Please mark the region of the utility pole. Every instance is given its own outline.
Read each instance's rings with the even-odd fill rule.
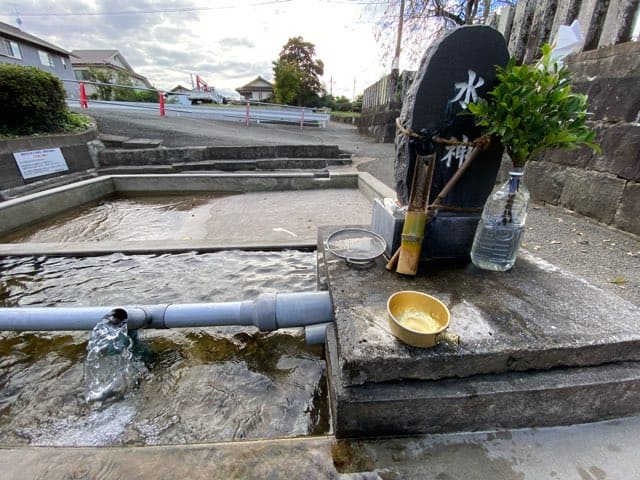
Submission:
[[[394,103],[396,99],[396,94],[398,90],[399,75],[399,63],[401,51],[402,34],[404,19],[404,14],[405,0],[400,0],[400,10],[397,35],[396,48],[391,70],[389,87],[390,89],[388,93],[389,94],[388,103]]]
[[[401,49],[402,35],[404,19],[404,12],[405,0],[400,0],[400,10],[398,26],[396,46],[395,53],[392,65],[392,70],[399,70],[399,64]]]

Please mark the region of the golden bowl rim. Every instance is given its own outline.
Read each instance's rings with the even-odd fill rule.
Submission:
[[[390,295],[387,301],[387,312],[388,316],[398,328],[417,335],[428,336],[436,335],[446,330],[449,326],[451,315],[449,309],[441,300],[434,296],[426,293],[414,290],[401,290]],[[407,294],[405,293],[417,294],[431,299],[440,304],[446,313],[447,319],[446,324],[439,329],[429,332],[419,331],[412,329],[401,324],[392,313],[390,307],[391,300],[396,296],[400,294]]]

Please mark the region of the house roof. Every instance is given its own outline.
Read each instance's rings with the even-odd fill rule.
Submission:
[[[96,65],[100,64],[109,65],[115,65],[116,57],[118,57],[118,61],[129,71],[135,73],[133,69],[130,65],[118,50],[114,49],[110,50],[72,50],[72,54],[77,58],[72,59],[72,65]]]
[[[179,84],[177,86],[170,90],[170,92],[182,92],[191,91],[191,89],[186,88]]]
[[[27,42],[45,49],[67,56],[71,55],[69,52],[57,46],[25,32],[18,28],[0,21],[0,36],[9,37]]]
[[[71,63],[73,68],[96,66],[106,66],[118,69],[124,69],[132,76],[137,78],[144,82],[149,88],[151,85],[147,78],[135,72],[131,66],[117,49],[111,49],[109,50],[72,50],[71,55],[76,58],[71,58]]]
[[[244,92],[257,91],[269,91],[269,92],[273,91],[273,84],[260,76],[259,76],[247,84],[241,87],[235,89],[240,93]]]

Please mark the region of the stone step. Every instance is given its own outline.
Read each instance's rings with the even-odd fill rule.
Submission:
[[[183,163],[220,160],[254,160],[287,158],[292,159],[311,159],[320,158],[347,161],[350,157],[345,158],[337,145],[259,145],[257,146],[210,146],[158,148],[113,148],[105,149],[99,152],[98,163],[104,167],[110,167],[124,165],[168,165],[176,163]]]
[[[382,264],[355,274],[347,265],[329,252],[325,252],[329,287],[333,294],[338,339],[341,352],[341,373],[345,386],[405,379],[428,380],[512,371],[541,370],[558,367],[599,365],[607,362],[640,360],[640,333],[637,324],[640,319],[640,308],[522,250],[513,270],[503,273],[482,271],[468,262],[424,264],[418,276],[409,279],[386,270]],[[460,335],[460,347],[443,344],[431,349],[420,349],[404,345],[392,335],[388,327],[386,303],[390,295],[401,290],[418,290],[435,296],[447,305],[451,313],[449,330]]]
[[[99,134],[98,138],[107,148],[128,149],[138,149],[157,148],[161,146],[163,142],[161,139],[133,138],[124,136],[107,134]]]
[[[345,387],[341,379],[339,349],[334,329],[328,328],[326,351],[329,388],[334,434],[340,438],[354,438],[458,432],[566,425],[592,422],[640,414],[640,362],[618,362],[589,367],[562,368],[543,371],[511,372],[432,381],[402,380]]]
[[[157,148],[162,145],[163,141],[159,139],[135,138],[131,138],[122,143],[120,148],[127,149],[142,149]]]
[[[319,158],[264,158],[266,159],[246,160],[205,160],[197,162],[191,162],[175,163],[171,166],[177,171],[187,171],[209,170],[232,171],[271,170],[306,169],[324,169],[333,166],[342,166],[351,164],[351,159]]]

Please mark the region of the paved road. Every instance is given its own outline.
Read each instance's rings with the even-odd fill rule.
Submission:
[[[355,126],[331,122],[327,128],[308,127],[301,131],[299,127],[278,125],[252,125],[247,127],[239,123],[194,119],[160,117],[146,113],[126,112],[119,113],[96,110],[89,110],[89,114],[95,117],[100,132],[119,135],[131,136],[162,139],[165,146],[212,145],[330,144],[336,144],[342,149],[354,155],[354,162],[359,170],[368,172],[389,186],[393,187],[394,146],[390,144],[380,144],[358,134]],[[558,207],[535,204],[530,209],[524,243],[533,253],[586,279],[593,284],[610,291],[640,306],[640,238],[600,224],[588,218],[577,215]]]

